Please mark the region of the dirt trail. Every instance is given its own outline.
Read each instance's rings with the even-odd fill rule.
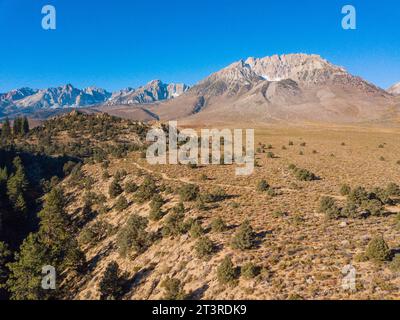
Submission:
[[[207,185],[211,185],[219,187],[233,188],[246,190],[250,191],[254,191],[254,187],[226,184],[218,183],[214,183],[211,181],[205,182],[193,181],[187,178],[175,178],[169,177],[166,173],[162,173],[155,171],[143,166],[136,162],[132,163],[138,168],[147,172],[151,174],[156,174],[161,175],[161,176],[164,180],[185,183],[190,184]],[[328,196],[338,200],[344,200],[347,198],[345,197],[336,195],[328,194],[321,193],[320,196]],[[280,191],[291,192],[299,192],[299,190],[287,188],[279,188]]]

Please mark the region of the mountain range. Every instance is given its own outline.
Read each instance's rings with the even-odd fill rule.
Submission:
[[[100,111],[141,120],[159,120],[182,119],[188,123],[235,122],[239,121],[261,122],[294,122],[315,121],[348,123],[353,122],[369,122],[398,120],[400,111],[400,83],[393,86],[387,91],[357,76],[350,74],[345,68],[332,64],[318,55],[300,54],[289,54],[258,58],[252,57],[238,61],[214,73],[190,88],[184,84],[168,84],[155,80],[137,89],[129,88],[112,93],[94,87],[80,90],[68,85],[63,87],[40,90],[24,88],[0,95],[0,116],[21,112],[29,113],[49,108],[84,107],[94,111]]]
[[[185,92],[189,87],[184,84],[166,84],[158,80],[154,80],[143,86],[136,89],[132,88],[128,88],[112,93],[108,92],[104,89],[93,87],[86,88],[81,90],[70,84],[64,86],[39,90],[27,88],[16,89],[4,94],[0,94],[0,113],[4,115],[11,115],[21,113],[29,114],[42,109],[75,108],[84,107],[103,104],[108,105],[124,104],[128,105],[137,104],[142,104],[174,98]]]

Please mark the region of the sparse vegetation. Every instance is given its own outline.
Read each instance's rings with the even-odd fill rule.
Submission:
[[[213,254],[214,250],[214,244],[208,237],[204,236],[197,241],[195,247],[196,253],[198,258],[203,258],[201,259],[208,258]]]
[[[390,250],[387,244],[382,235],[378,235],[373,238],[369,243],[366,250],[366,256],[371,260],[377,262],[383,262],[388,260],[390,256]]]
[[[234,249],[245,250],[251,249],[254,247],[256,238],[255,234],[248,220],[244,221],[234,236],[232,240],[231,244]]]
[[[152,235],[147,232],[146,230],[148,223],[147,219],[136,214],[133,214],[128,220],[125,227],[121,231],[118,235],[117,240],[117,245],[121,256],[125,257],[134,253],[139,254],[145,252],[152,242]]]
[[[191,184],[186,184],[179,189],[179,194],[181,201],[195,201],[199,194],[199,188],[197,185]]]
[[[221,264],[219,266],[217,270],[217,275],[218,281],[222,284],[234,284],[236,280],[237,276],[236,275],[236,271],[232,262],[230,258],[229,257],[225,257]]]
[[[161,288],[162,286],[165,290],[163,299],[166,300],[184,300],[188,297],[186,293],[183,289],[183,287],[180,280],[179,279],[167,277],[161,284]]]
[[[227,230],[227,226],[224,220],[220,217],[217,217],[213,219],[211,223],[211,228],[213,232],[223,232]]]

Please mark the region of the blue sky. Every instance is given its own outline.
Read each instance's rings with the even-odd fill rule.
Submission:
[[[0,92],[24,86],[41,88],[71,83],[79,88],[94,85],[110,90],[141,85],[153,79],[160,79],[166,82],[182,82],[193,84],[230,63],[249,56],[260,57],[275,54],[301,52],[319,54],[334,63],[346,67],[349,71],[385,88],[400,80],[400,0],[345,0],[289,0],[285,1],[269,0],[238,1],[232,0],[153,0],[149,1],[129,0],[33,0],[0,0]],[[57,30],[46,31],[41,28],[41,7],[46,4],[53,4],[57,10]],[[346,4],[353,4],[357,10],[357,30],[342,30],[341,25],[341,7]]]

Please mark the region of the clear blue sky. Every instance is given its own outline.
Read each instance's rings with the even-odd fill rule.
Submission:
[[[334,63],[345,67],[351,72],[384,87],[400,80],[400,0],[286,0],[249,0],[245,1],[225,0],[79,0],[0,0],[0,92],[24,86],[41,88],[71,83],[79,88],[94,85],[110,90],[114,90],[129,86],[136,87],[154,79],[160,79],[166,82],[184,82],[192,84],[234,61],[251,56],[260,57],[275,54],[301,52],[319,54]],[[53,4],[57,10],[57,30],[47,32],[41,28],[41,7],[46,4]],[[341,27],[341,7],[346,4],[353,4],[357,10],[357,30],[344,31]]]

